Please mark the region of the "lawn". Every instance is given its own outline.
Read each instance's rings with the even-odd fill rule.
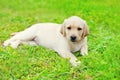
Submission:
[[[120,1],[118,0],[0,0],[0,80],[119,80],[120,78]],[[30,26],[30,25],[41,22],[49,22],[62,23],[64,19],[69,17],[75,15],[79,16],[84,19],[85,19],[89,26],[90,30],[90,34],[88,37],[89,55],[87,56],[80,56],[79,52],[75,53],[76,57],[81,61],[81,65],[75,68],[73,68],[69,62],[69,60],[61,58],[55,51],[47,49],[41,46],[34,46],[22,45],[18,48],[17,49],[13,49],[10,47],[4,48],[3,46],[3,42],[10,37],[10,34],[14,32],[23,30]]]

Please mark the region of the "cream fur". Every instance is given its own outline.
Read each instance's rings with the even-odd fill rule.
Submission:
[[[87,46],[87,39],[86,35],[87,36],[89,32],[86,22],[80,18],[76,16],[73,16],[65,20],[63,24],[49,23],[41,23],[33,25],[25,30],[15,34],[9,39],[4,42],[4,45],[5,47],[9,45],[9,43],[11,47],[16,48],[17,48],[19,44],[23,44],[36,45],[40,45],[45,47],[48,48],[55,50],[55,51],[59,53],[58,54],[64,58],[70,58],[70,61],[73,66],[76,66],[80,64],[80,61],[76,61],[77,59],[71,52],[81,51],[82,56],[83,55],[87,55],[88,51]],[[71,37],[72,35],[76,36],[76,38],[75,42],[73,42],[71,41]],[[69,25],[71,28],[69,31],[67,28]],[[78,31],[78,27],[82,28]]]

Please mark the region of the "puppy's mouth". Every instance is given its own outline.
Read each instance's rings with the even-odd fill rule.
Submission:
[[[76,42],[76,40],[71,40],[71,42]]]

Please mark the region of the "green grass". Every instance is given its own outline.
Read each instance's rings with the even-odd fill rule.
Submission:
[[[0,0],[0,80],[18,80],[16,79],[23,80],[119,80],[120,78],[120,24],[120,4],[119,0]],[[81,18],[85,19],[89,26],[90,30],[90,35],[88,36],[89,54],[88,56],[79,56],[79,51],[75,54],[80,61],[82,62],[81,66],[77,67],[78,68],[73,68],[69,62],[69,60],[66,60],[62,58],[52,50],[50,50],[40,46],[33,47],[25,45],[21,45],[18,49],[13,49],[10,47],[4,48],[2,45],[4,41],[10,37],[10,34],[14,32],[23,30],[30,26],[30,25],[41,22],[51,22],[62,23],[64,19],[69,17],[73,15],[76,15],[81,17]]]

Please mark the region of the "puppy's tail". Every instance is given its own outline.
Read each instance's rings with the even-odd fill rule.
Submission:
[[[10,34],[11,37],[14,36],[20,32],[15,32]]]

